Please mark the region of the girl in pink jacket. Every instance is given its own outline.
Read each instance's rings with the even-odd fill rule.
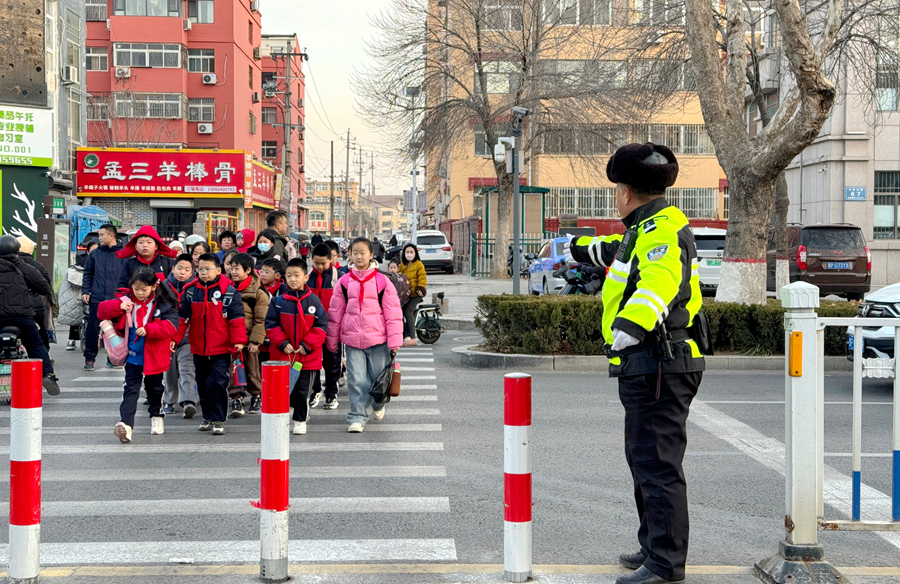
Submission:
[[[356,269],[341,277],[331,299],[326,347],[329,351],[337,352],[339,342],[345,345],[350,412],[347,416],[348,432],[361,434],[369,417],[368,408],[372,406],[374,420],[381,420],[385,414],[385,404],[375,404],[368,392],[376,378],[387,365],[403,343],[403,315],[396,290],[386,277],[370,266],[373,255],[373,244],[367,238],[357,238],[349,245],[350,260]]]

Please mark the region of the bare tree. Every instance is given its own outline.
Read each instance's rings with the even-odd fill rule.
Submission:
[[[151,106],[142,102],[142,94],[133,90],[133,79],[118,80],[119,87],[113,93],[95,94],[88,98],[88,143],[94,146],[113,148],[129,148],[164,145],[182,142],[182,133],[180,125],[180,118],[173,117],[151,116]],[[182,102],[155,106],[164,109],[168,107],[177,111],[179,116],[187,118],[186,103]]]
[[[396,160],[408,163],[420,152],[430,161],[447,158],[451,152],[470,147],[490,161],[490,151],[500,136],[508,135],[514,105],[532,110],[522,140],[527,163],[540,150],[569,157],[572,167],[600,178],[605,167],[599,160],[630,140],[629,125],[647,122],[664,105],[677,108],[676,94],[688,81],[684,76],[687,55],[684,44],[659,42],[668,32],[628,25],[628,9],[610,0],[395,0],[372,22],[379,32],[368,46],[375,67],[356,72],[353,79],[360,112],[385,135],[385,144],[395,145]],[[504,165],[491,163],[500,189],[492,277],[506,277],[506,251],[511,230],[513,183]],[[485,143],[473,143],[473,130]],[[680,91],[686,100],[691,92]]]

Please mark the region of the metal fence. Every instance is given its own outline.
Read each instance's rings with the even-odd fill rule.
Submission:
[[[495,251],[495,234],[472,234],[470,252],[469,274],[474,277],[490,277],[491,267]],[[521,244],[522,253],[539,253],[542,243],[548,238],[544,236],[555,236],[555,234],[527,233],[522,235]],[[500,250],[505,265],[509,248]],[[509,235],[510,245],[513,237]]]

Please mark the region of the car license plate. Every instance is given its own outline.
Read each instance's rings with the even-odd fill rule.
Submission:
[[[851,267],[849,262],[826,262],[827,269],[842,270],[849,270]]]
[[[709,266],[721,266],[722,259],[707,259],[706,261],[706,265]]]
[[[11,386],[11,381],[12,377],[8,375],[3,375],[5,376],[0,376],[0,386]]]
[[[435,253],[438,251],[435,249],[425,249],[426,253]]]
[[[850,350],[853,350],[854,348],[854,335],[853,337],[852,335],[848,337],[848,345]]]
[[[0,375],[10,375],[11,373],[11,365],[10,363],[6,363],[4,364],[0,364]]]

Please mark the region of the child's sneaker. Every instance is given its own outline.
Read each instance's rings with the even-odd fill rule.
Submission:
[[[383,419],[385,415],[386,411],[386,407],[384,407],[380,410],[374,410],[373,414],[373,418],[375,421],[379,421]]]
[[[212,422],[212,435],[224,435],[225,433],[224,422]]]
[[[261,414],[261,397],[257,396],[251,397],[251,399],[248,414]]]
[[[151,435],[160,435],[164,433],[164,417],[151,417]]]
[[[296,421],[293,425],[292,434],[297,435],[305,435],[307,431],[307,426],[306,422],[302,422]]]
[[[191,402],[186,402],[183,407],[183,419],[191,419],[197,412],[197,408],[195,404]]]
[[[338,399],[331,397],[327,397],[324,407],[325,410],[335,410],[338,406]]]
[[[238,418],[244,416],[243,402],[244,401],[240,398],[232,400],[231,406],[231,412],[229,417],[234,418]]]
[[[364,428],[362,424],[358,422],[354,422],[349,425],[348,432],[351,433],[362,433]]]
[[[116,425],[114,428],[114,435],[123,443],[130,443],[132,434],[132,428],[120,421]]]
[[[162,409],[162,413],[165,414],[173,414],[175,410],[174,405],[176,404],[170,404],[166,403],[168,404],[164,404],[164,406]]]
[[[198,429],[200,431],[211,431],[213,428],[213,422],[204,419],[200,425]]]
[[[309,408],[313,408],[317,407],[320,401],[321,397],[321,392],[320,392],[313,394],[309,399]]]

